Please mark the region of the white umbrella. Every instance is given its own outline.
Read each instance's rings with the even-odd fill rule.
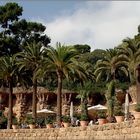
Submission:
[[[125,112],[124,110],[125,114],[125,119],[128,120],[129,116],[129,99],[128,92],[125,97]]]
[[[99,104],[98,105],[92,106],[87,109],[89,110],[107,110],[107,107]]]
[[[70,114],[71,122],[73,122],[73,115],[74,111],[73,106],[73,102],[71,102],[70,109]]]
[[[39,110],[35,113],[37,113],[37,116],[45,116],[51,114],[55,114],[55,112],[47,109],[41,109],[43,110]],[[28,112],[30,113],[26,113],[30,115],[31,113],[32,115],[32,112]]]
[[[39,110],[38,109],[37,114],[42,113],[49,114],[50,113],[54,114],[56,112],[46,109],[41,109],[43,110]]]

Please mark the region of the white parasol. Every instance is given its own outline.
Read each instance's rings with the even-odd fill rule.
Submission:
[[[55,114],[55,112],[47,109],[41,109],[43,110],[39,110],[35,113],[37,113],[37,116],[46,116],[51,114]],[[32,112],[28,112],[30,113],[26,113],[30,115],[31,113],[32,115]]]
[[[97,105],[89,107],[88,106],[88,110],[107,110],[107,107],[100,104]]]

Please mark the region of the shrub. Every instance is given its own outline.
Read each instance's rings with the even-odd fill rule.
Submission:
[[[45,124],[53,124],[53,119],[51,117],[47,117],[45,120]]]
[[[88,121],[89,119],[87,115],[85,114],[81,114],[80,120],[83,121]]]
[[[124,116],[124,112],[120,110],[115,110],[114,113],[115,116]]]
[[[122,111],[122,107],[119,101],[116,99],[115,101],[114,114],[116,116],[124,116],[124,112]]]
[[[1,116],[0,117],[0,129],[6,129],[7,127],[7,118],[3,115]]]
[[[106,112],[102,110],[99,110],[98,113],[98,118],[101,119],[105,119],[106,117]]]
[[[36,118],[36,123],[41,126],[44,126],[45,124],[45,119],[43,118]]]
[[[12,124],[14,125],[18,125],[18,122],[16,117],[13,117],[12,120]]]
[[[66,122],[71,122],[70,116],[69,116],[65,115],[67,116],[62,116],[62,121],[68,123]]]
[[[35,119],[31,117],[27,117],[26,121],[28,125],[29,124],[35,124],[36,123]]]

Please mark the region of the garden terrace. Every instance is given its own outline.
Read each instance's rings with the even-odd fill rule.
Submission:
[[[56,128],[46,129],[48,128],[40,129],[18,129],[12,130],[14,129],[6,130],[7,129],[0,130],[0,140],[67,140],[94,140],[129,140],[129,139],[133,140],[140,139],[140,120],[133,120],[135,121],[131,121],[119,123],[110,123],[102,125],[96,125],[84,127],[76,127],[60,128]]]

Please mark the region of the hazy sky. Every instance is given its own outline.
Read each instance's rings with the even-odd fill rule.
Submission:
[[[97,1],[75,0],[14,0],[14,2],[18,2],[23,7],[24,11],[22,17],[33,21],[42,22],[46,27],[46,33],[51,39],[51,44],[54,45],[58,42],[69,44],[89,44],[92,48],[92,50],[99,48],[101,49],[112,48],[120,44],[123,39],[127,37],[132,37],[137,34],[137,28],[140,23],[140,1]],[[1,0],[0,3],[1,5],[9,1],[7,0],[6,2]]]

